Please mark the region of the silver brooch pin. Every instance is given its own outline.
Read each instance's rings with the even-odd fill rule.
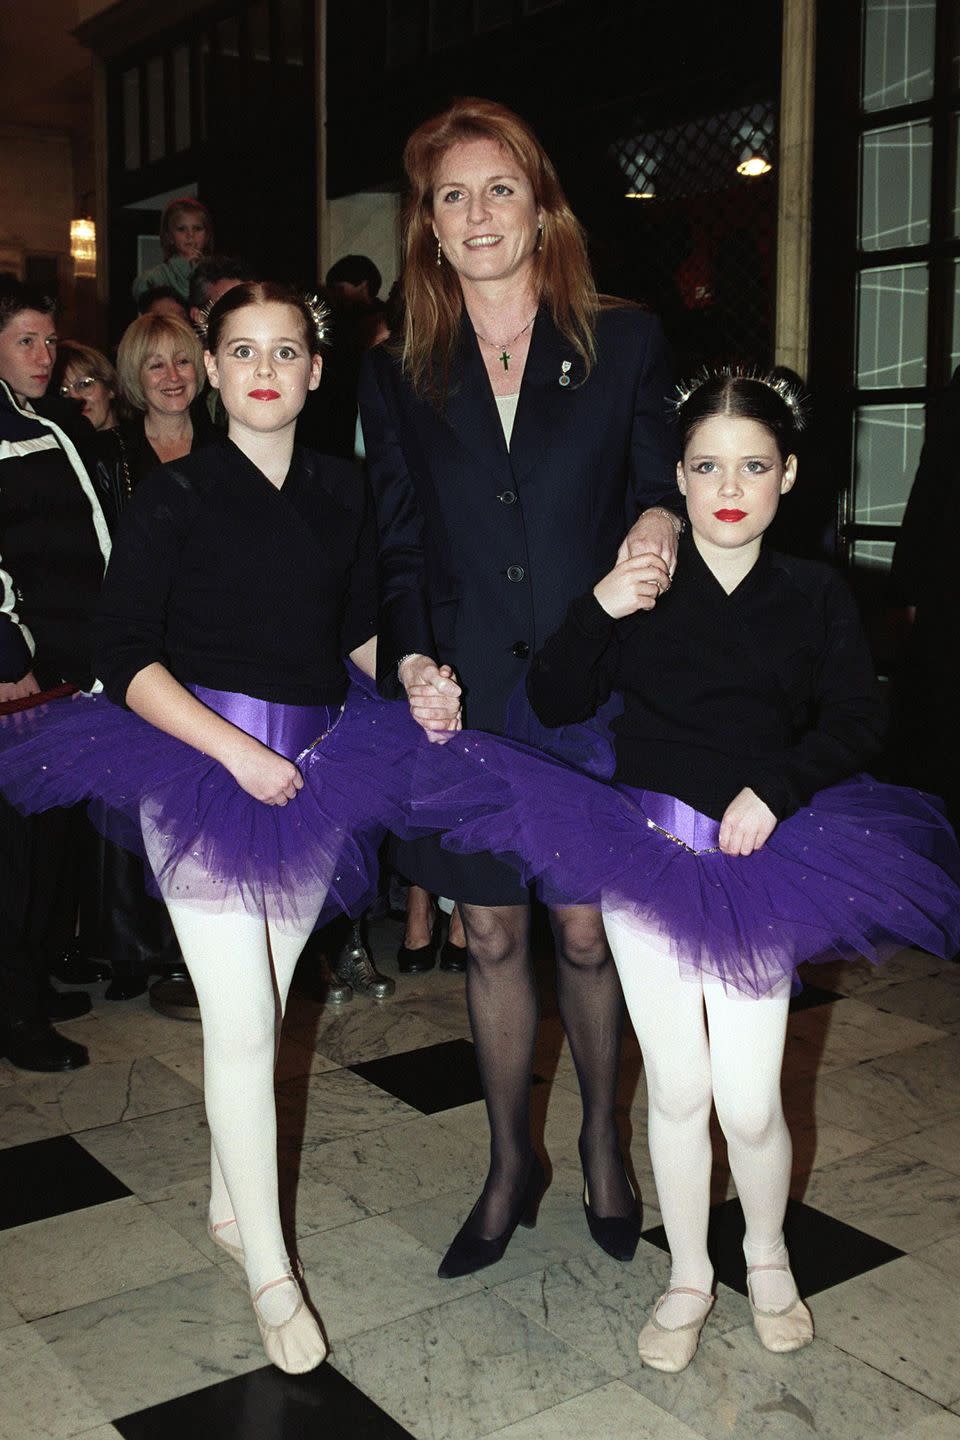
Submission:
[[[569,372],[572,367],[572,362],[564,360],[561,364],[561,374],[559,378],[559,383],[561,387],[566,387],[571,384]]]

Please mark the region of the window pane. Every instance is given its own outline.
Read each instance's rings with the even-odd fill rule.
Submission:
[[[853,565],[861,569],[880,571],[890,571],[894,548],[894,541],[870,541],[857,539],[850,545],[850,558]]]
[[[259,62],[268,62],[270,58],[270,15],[266,0],[257,0],[248,7],[248,41],[252,59]]]
[[[933,93],[933,76],[936,12],[936,0],[864,0],[864,57],[862,101],[864,111],[872,111],[929,98]]]
[[[960,237],[960,114],[954,117],[953,155],[954,183],[952,235]]]
[[[927,243],[930,231],[931,150],[932,128],[928,121],[866,133],[862,141],[861,164],[861,208],[860,239],[861,249],[868,250]]]
[[[511,23],[513,19],[514,0],[475,0],[475,17],[476,29],[480,33],[494,29]]]
[[[139,169],[141,161],[140,138],[140,77],[139,70],[135,68],[125,71],[122,77],[123,131],[124,141],[124,165],[127,170]]]
[[[197,59],[198,73],[198,100],[200,139],[204,141],[207,137],[207,108],[208,80],[210,64],[210,36],[205,33],[200,36]]]
[[[858,343],[857,376],[858,386],[865,388],[900,387],[925,384],[926,373],[928,271],[924,265],[862,271],[858,281]]]
[[[153,56],[147,63],[148,131],[148,161],[160,160],[165,154],[164,79],[162,56]]]
[[[429,43],[431,49],[439,49],[466,41],[471,36],[473,27],[473,7],[472,0],[431,0],[429,19]]]
[[[291,65],[302,66],[304,48],[303,39],[304,21],[302,0],[280,0],[280,12],[282,39],[285,61]]]
[[[222,57],[239,58],[240,51],[239,30],[239,19],[235,14],[225,17],[218,22],[217,29],[217,50]]]
[[[960,261],[955,261],[953,269],[953,315],[952,338],[951,371],[960,365]]]
[[[421,0],[388,0],[387,31],[387,66],[402,66],[418,58],[423,51],[424,21]]]
[[[901,520],[916,471],[924,436],[924,407],[920,405],[895,405],[860,408],[855,416],[854,519],[859,523],[898,524]]]
[[[176,47],[172,53],[173,74],[174,126],[175,151],[179,152],[190,147],[191,139],[190,106],[190,54],[188,45],[182,44]]]

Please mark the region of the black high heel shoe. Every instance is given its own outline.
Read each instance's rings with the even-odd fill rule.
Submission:
[[[585,1182],[582,1204],[589,1231],[594,1242],[613,1259],[627,1263],[634,1258],[641,1234],[641,1219],[637,1204],[628,1216],[601,1216],[591,1207]]]
[[[480,1201],[478,1200],[448,1249],[438,1269],[439,1278],[456,1278],[473,1273],[496,1263],[501,1259],[518,1224],[530,1229],[535,1226],[539,1206],[547,1186],[547,1178],[540,1158],[535,1154],[517,1211],[501,1234],[490,1239],[470,1232],[469,1227]]]
[[[439,942],[439,915],[435,913],[431,931],[431,937],[426,945],[411,948],[402,943],[397,952],[398,969],[401,974],[415,974],[428,972],[434,968]]]

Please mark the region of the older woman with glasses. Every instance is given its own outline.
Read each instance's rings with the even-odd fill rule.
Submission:
[[[115,369],[106,356],[96,349],[76,341],[60,341],[52,379],[54,393],[79,404],[82,414],[97,432],[114,430],[118,423],[117,404],[120,391],[119,380]]]

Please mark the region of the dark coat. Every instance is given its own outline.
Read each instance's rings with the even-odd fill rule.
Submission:
[[[474,331],[465,313],[443,411],[415,395],[395,356],[382,347],[369,353],[361,376],[360,407],[369,472],[376,504],[381,546],[378,669],[382,693],[397,695],[396,666],[404,654],[419,652],[453,665],[465,689],[465,721],[476,728],[502,729],[508,698],[524,676],[528,659],[561,623],[569,603],[609,569],[627,529],[646,506],[661,504],[680,509],[675,477],[676,444],[669,418],[670,381],[659,322],[634,306],[602,310],[597,323],[597,364],[585,382],[583,364],[542,307],[533,328],[509,452]],[[563,362],[569,362],[570,385],[560,384]]]

